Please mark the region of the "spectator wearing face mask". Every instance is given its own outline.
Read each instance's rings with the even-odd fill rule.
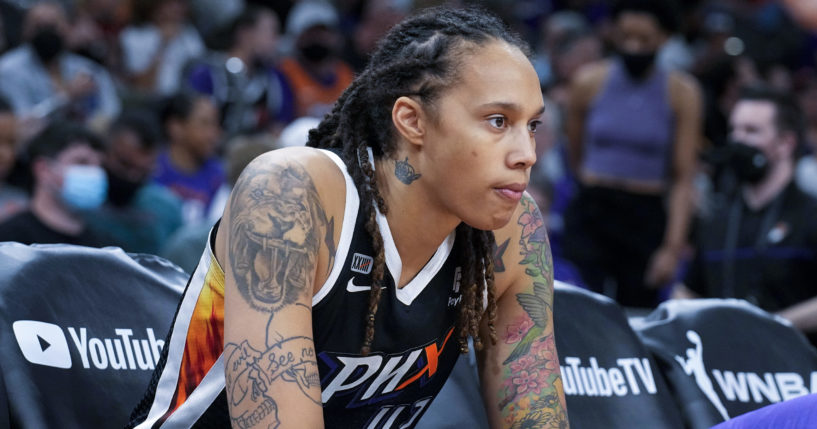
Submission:
[[[129,111],[119,117],[111,127],[103,163],[110,184],[105,204],[99,209],[88,213],[89,225],[92,231],[113,237],[128,252],[157,254],[167,239],[182,223],[182,201],[166,188],[152,182],[152,176],[156,168],[160,145],[160,136],[157,121],[146,111]]]
[[[287,34],[294,42],[294,53],[282,61],[280,68],[290,85],[295,96],[295,107],[296,117],[306,116],[323,117],[354,78],[352,68],[339,57],[343,47],[343,38],[338,29],[339,18],[335,9],[330,4],[320,0],[305,0],[297,3],[288,15],[286,28]]]
[[[39,243],[65,243],[97,247],[115,244],[111,239],[89,231],[83,213],[97,209],[104,202],[108,186],[106,174],[102,167],[103,145],[100,139],[86,129],[71,123],[58,121],[49,125],[29,143],[27,153],[33,178],[33,187],[30,208],[12,217],[0,225],[0,241],[14,241],[26,244]]]
[[[751,87],[742,92],[730,115],[730,153],[722,158],[738,184],[714,206],[709,216],[698,220],[695,237],[695,256],[682,285],[675,286],[675,297],[711,297],[744,299],[768,311],[778,312],[815,339],[817,335],[817,288],[814,282],[817,270],[817,201],[797,188],[793,180],[796,148],[802,135],[802,119],[798,107],[787,94],[764,87]]]
[[[576,265],[585,284],[595,291],[608,294],[627,307],[653,308],[660,300],[659,289],[673,281],[687,238],[691,215],[694,167],[701,136],[701,92],[695,79],[683,72],[665,70],[656,63],[656,54],[668,37],[677,27],[675,9],[671,1],[619,0],[613,10],[616,58],[584,66],[571,83],[566,124],[570,165],[580,185],[577,195],[565,214],[564,256]]]
[[[68,30],[68,22],[62,6],[55,2],[36,3],[27,13],[23,27],[24,44],[0,57],[0,90],[13,106],[16,114],[24,121],[38,121],[57,115],[89,124],[102,126],[120,112],[120,102],[111,77],[103,67],[87,59],[66,51],[65,42]]]
[[[69,24],[62,4],[47,1],[34,4],[26,14],[23,26],[23,44],[0,57],[0,90],[13,106],[16,114],[26,123],[43,124],[43,120],[58,116],[101,128],[119,113],[120,103],[113,81],[105,68],[85,58],[70,52],[66,48]],[[42,127],[33,126],[38,130]]]

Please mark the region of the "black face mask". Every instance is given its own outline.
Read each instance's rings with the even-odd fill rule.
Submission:
[[[300,51],[304,58],[310,61],[315,62],[320,62],[330,56],[331,52],[331,48],[323,44],[314,42],[305,45],[301,47]]]
[[[132,201],[134,196],[143,185],[143,182],[134,182],[124,178],[109,170],[111,169],[106,169],[108,177],[109,188],[108,191],[108,199],[114,206],[121,207],[128,205]]]
[[[655,61],[656,53],[654,52],[638,53],[632,53],[620,52],[620,56],[627,72],[634,80],[641,80],[645,78],[648,72]]]
[[[33,49],[38,58],[44,63],[49,63],[61,53],[64,47],[62,38],[56,30],[52,27],[43,27],[36,30],[36,31],[30,42]]]
[[[728,143],[731,149],[729,159],[729,164],[735,173],[738,180],[743,183],[750,184],[756,184],[763,180],[767,175],[769,168],[769,161],[765,154],[757,148],[741,142],[736,141]]]

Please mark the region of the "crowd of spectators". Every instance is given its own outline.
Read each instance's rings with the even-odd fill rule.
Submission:
[[[529,42],[546,104],[545,125],[537,135],[537,156],[529,189],[546,215],[558,278],[608,294],[628,306],[652,307],[691,281],[688,266],[695,260],[693,274],[736,268],[733,261],[705,267],[700,264],[732,258],[750,258],[760,277],[780,279],[778,270],[790,270],[791,264],[817,262],[817,237],[797,237],[797,247],[786,246],[798,222],[761,214],[782,190],[794,189],[808,199],[817,196],[817,26],[794,0],[692,0],[674,3],[658,0],[485,0],[479,3],[497,13]],[[235,176],[253,155],[272,148],[303,144],[306,131],[324,115],[362,67],[380,37],[393,25],[418,8],[443,4],[468,5],[467,1],[407,0],[1,0],[0,13],[0,240],[115,245],[128,251],[170,255],[184,254],[184,243],[199,243],[219,216]],[[735,108],[748,86],[772,93],[769,123],[787,151],[780,151],[772,140],[753,137],[750,123],[736,135]],[[705,254],[697,249],[712,217],[735,212],[737,206],[749,208],[743,219],[761,219],[715,243],[708,233]],[[755,183],[738,173],[749,153],[734,150],[736,140],[758,149],[770,166]],[[762,205],[747,196],[772,170],[784,177]],[[773,311],[793,305],[772,289],[756,294],[774,300]],[[700,295],[740,297],[733,285],[728,293],[688,284]],[[778,120],[781,105],[791,106],[792,123]],[[817,287],[799,286],[798,298],[817,295]],[[791,166],[789,175],[774,171],[784,158]],[[749,200],[742,206],[734,201],[740,192]],[[752,119],[763,122],[763,107]]]

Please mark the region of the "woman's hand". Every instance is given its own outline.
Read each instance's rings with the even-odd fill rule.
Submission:
[[[680,251],[676,248],[666,245],[661,245],[653,254],[647,268],[645,276],[645,282],[649,288],[660,288],[672,281],[676,273],[678,267],[680,256]]]

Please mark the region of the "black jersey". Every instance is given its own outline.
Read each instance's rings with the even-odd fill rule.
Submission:
[[[375,325],[375,339],[369,356],[361,355],[374,255],[370,236],[365,228],[366,219],[359,211],[359,197],[342,161],[333,153],[324,151],[344,173],[346,184],[346,207],[335,259],[329,277],[312,299],[313,333],[321,384],[325,426],[341,428],[411,428],[416,424],[444,383],[457,360],[459,348],[455,326],[461,303],[460,271],[453,233],[444,241],[423,269],[406,285],[397,290],[394,279],[399,278],[402,265],[385,217],[378,213],[378,223],[383,240],[387,268]],[[148,393],[133,414],[131,426],[142,428],[187,427],[230,427],[228,407],[224,391],[223,320],[224,273],[212,253],[212,236],[197,269],[192,276],[180,305]]]

